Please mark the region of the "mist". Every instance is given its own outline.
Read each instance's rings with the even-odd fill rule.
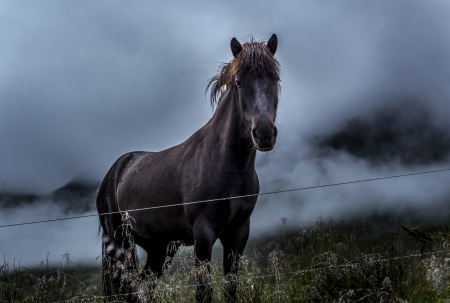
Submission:
[[[250,33],[257,40],[267,40],[273,32],[280,38],[277,54],[282,69],[280,102],[277,123],[279,137],[275,150],[257,155],[257,166],[262,192],[357,180],[450,167],[449,89],[450,71],[450,4],[445,1],[386,1],[350,2],[289,1],[280,3],[264,1],[213,3],[179,1],[155,5],[142,1],[126,4],[118,1],[96,2],[5,1],[0,4],[0,57],[0,184],[0,224],[5,224],[63,217],[73,214],[95,213],[95,193],[87,203],[63,203],[68,197],[50,195],[74,179],[83,180],[98,184],[116,159],[125,152],[139,150],[158,151],[180,143],[208,121],[212,114],[205,92],[207,80],[213,76],[218,65],[233,58],[228,44],[233,36],[242,42]],[[251,237],[259,236],[281,225],[281,218],[286,218],[289,226],[312,225],[318,217],[336,220],[380,214],[390,214],[401,220],[409,220],[419,214],[437,221],[448,217],[450,172],[432,174],[259,197],[251,224]],[[66,250],[73,255],[75,261],[94,261],[100,251],[97,237],[98,220],[93,218],[0,229],[1,254],[30,263],[42,261],[48,251],[56,263]],[[33,196],[29,202],[16,200],[8,206],[4,197],[12,195]]]

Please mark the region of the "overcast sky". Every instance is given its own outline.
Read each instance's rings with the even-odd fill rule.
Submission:
[[[207,80],[214,75],[216,66],[233,58],[228,44],[233,36],[242,41],[250,34],[258,40],[266,40],[275,32],[279,39],[277,55],[282,67],[282,90],[278,117],[279,139],[275,150],[258,156],[257,165],[262,192],[449,167],[450,131],[448,119],[450,112],[450,1],[378,0],[374,1],[183,1],[163,2],[133,1],[1,1],[0,7],[0,192],[48,193],[76,178],[101,180],[114,161],[123,153],[135,150],[158,151],[180,143],[208,121],[213,113],[204,92]],[[281,216],[296,224],[309,224],[319,217],[357,216],[372,210],[383,212],[404,209],[431,212],[449,201],[450,172],[260,198],[252,219],[253,235],[279,224]],[[6,254],[19,256],[19,252],[30,246],[43,258],[46,251],[70,251],[83,256],[78,240],[56,241],[49,225],[34,229],[46,234],[50,239],[41,251],[24,239],[16,248],[8,248]],[[55,207],[0,212],[1,222],[11,223],[30,219],[63,216]],[[0,230],[7,241],[28,237],[33,228]],[[56,229],[68,231],[64,236],[75,240],[80,223],[65,223]],[[96,220],[82,226],[95,245]],[[355,147],[354,138],[368,141]]]

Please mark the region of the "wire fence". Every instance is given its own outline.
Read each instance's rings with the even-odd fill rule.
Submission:
[[[445,169],[440,169],[411,173],[387,176],[358,180],[349,181],[305,187],[282,190],[253,194],[234,196],[219,198],[187,202],[165,205],[156,206],[119,211],[109,212],[97,214],[83,215],[61,218],[24,222],[0,225],[0,228],[10,227],[43,223],[60,221],[77,219],[93,217],[116,214],[120,214],[140,211],[160,209],[165,208],[188,205],[203,203],[209,203],[219,201],[223,201],[235,199],[245,198],[268,195],[291,192],[323,188],[346,185],[391,179],[412,176],[436,173],[446,171],[450,171],[450,168],[443,168]]]
[[[239,282],[247,280],[260,279],[279,276],[293,275],[297,275],[310,272],[314,272],[348,267],[349,268],[355,268],[361,265],[361,263],[352,261],[345,264],[327,266],[315,268],[304,269],[293,271],[262,275],[234,279],[233,282]],[[371,260],[367,263],[373,264],[380,263],[402,259],[426,256],[427,255],[433,255],[443,253],[449,253],[450,249],[448,250],[442,250],[424,253],[406,255],[382,259],[377,259]],[[67,300],[59,301],[55,301],[51,303],[61,303],[83,301],[90,301],[99,299],[103,299],[133,295],[144,294],[141,292],[134,292],[125,294],[102,296],[95,296],[79,298],[74,298]],[[209,282],[211,283],[197,284],[191,284],[182,286],[172,287],[168,287],[163,290],[175,290],[183,288],[187,288],[200,286],[213,285],[219,284],[219,282]]]
[[[1,228],[25,225],[29,225],[42,223],[77,219],[115,214],[122,214],[126,212],[134,212],[148,210],[154,210],[164,208],[188,205],[202,203],[211,203],[217,201],[223,201],[227,200],[260,196],[322,188],[376,181],[413,176],[436,173],[441,172],[450,171],[450,167],[441,169],[432,170],[403,174],[358,180],[349,181],[297,188],[253,194],[195,201],[173,204],[134,209],[97,214],[84,215],[69,217],[36,221],[15,223],[11,224],[0,225]],[[316,268],[302,269],[294,271],[285,272],[238,278],[233,281],[240,282],[245,280],[260,279],[279,276],[296,275],[311,272],[342,268],[346,267],[355,268],[362,264],[359,262],[352,261],[345,264],[320,267]],[[430,252],[417,254],[413,254],[382,259],[375,259],[369,262],[376,263],[386,262],[400,259],[420,257],[427,255],[446,253],[450,252],[450,250],[441,250]],[[86,302],[100,299],[104,299],[116,297],[123,297],[124,293],[119,295],[101,296],[97,296],[74,298],[68,300],[52,302],[58,303],[84,301]],[[175,290],[183,288],[195,287],[200,284],[189,284],[181,286],[164,288],[164,290]],[[142,294],[142,292],[132,292],[124,295],[137,295]],[[213,285],[221,282],[210,282],[212,283],[201,284],[199,285]]]

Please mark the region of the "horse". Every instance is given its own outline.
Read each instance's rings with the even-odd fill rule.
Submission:
[[[211,259],[213,245],[218,238],[223,246],[223,273],[230,283],[226,295],[234,302],[237,296],[236,276],[238,272],[239,259],[243,252],[249,236],[250,217],[255,207],[260,188],[255,166],[256,151],[267,152],[275,147],[278,132],[275,125],[280,87],[280,64],[274,56],[278,45],[278,38],[274,33],[267,42],[256,41],[251,37],[242,44],[234,37],[230,43],[233,60],[218,67],[216,75],[208,81],[206,92],[210,89],[210,103],[215,110],[211,119],[183,143],[159,152],[130,152],[121,156],[109,170],[100,186],[96,202],[103,237],[102,254],[104,279],[103,291],[106,296],[120,292],[130,303],[137,299],[131,294],[137,287],[132,283],[124,284],[120,277],[125,268],[136,269],[137,257],[133,249],[134,243],[142,247],[148,254],[143,271],[151,272],[158,277],[162,275],[168,260],[174,256],[176,250],[167,250],[169,243],[181,243],[194,246],[196,265],[200,266]],[[206,275],[197,275],[196,301],[201,302],[212,302],[212,288]],[[218,201],[190,204],[190,202],[219,198]],[[129,210],[153,207],[162,208],[128,212]],[[132,241],[124,239],[127,235],[132,237]],[[231,196],[249,196],[230,199]],[[178,206],[166,207],[174,204]]]

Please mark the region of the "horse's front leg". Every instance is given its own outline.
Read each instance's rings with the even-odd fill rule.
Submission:
[[[242,225],[238,227],[230,227],[223,231],[220,237],[221,242],[223,246],[223,266],[224,274],[227,280],[228,284],[226,288],[226,297],[228,302],[236,302],[237,300],[236,291],[237,293],[237,282],[236,282],[238,270],[239,260],[242,255],[248,239],[249,235],[250,219]]]
[[[195,243],[195,250],[197,277],[198,284],[196,294],[196,298],[197,302],[207,303],[211,302],[213,290],[210,284],[210,270],[211,272],[210,264],[212,252],[212,248],[217,238],[212,225],[205,222],[199,222],[194,225],[193,231]]]

